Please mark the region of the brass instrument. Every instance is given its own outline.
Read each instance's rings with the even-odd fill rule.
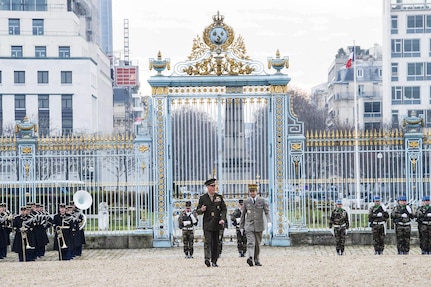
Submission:
[[[56,226],[57,239],[59,248],[61,249],[65,249],[69,247],[66,244],[65,239],[63,233],[63,229],[67,229],[70,227],[68,226]]]
[[[80,209],[80,212],[74,216],[79,220],[79,230],[81,230],[85,227],[87,220],[87,218],[84,213],[82,213],[82,210],[85,210],[89,208],[92,204],[92,198],[91,194],[84,190],[79,190],[74,194],[73,199],[77,208]],[[82,215],[82,220],[80,217]]]

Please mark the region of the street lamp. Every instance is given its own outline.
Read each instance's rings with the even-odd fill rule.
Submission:
[[[379,162],[379,191],[381,197],[381,188],[382,172],[382,161],[383,155],[380,151],[377,155],[377,158]]]

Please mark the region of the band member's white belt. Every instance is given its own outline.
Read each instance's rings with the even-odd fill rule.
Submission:
[[[381,221],[379,222],[373,222],[373,224],[376,224],[381,225],[385,224],[385,221]]]
[[[184,228],[181,230],[191,231],[189,230],[194,230],[194,228],[192,227],[190,228]]]
[[[411,225],[411,222],[404,223],[400,222],[399,221],[398,225],[407,226],[407,225]]]
[[[429,221],[423,221],[422,224],[429,225],[431,225],[431,222]]]
[[[347,224],[344,224],[340,225],[333,225],[333,227],[342,228],[340,227],[345,227],[346,225]]]

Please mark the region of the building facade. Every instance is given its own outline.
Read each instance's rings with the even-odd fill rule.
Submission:
[[[390,0],[384,1],[383,20],[384,18],[383,45],[384,49],[383,54],[383,82],[384,86],[383,93],[383,117],[385,122],[391,122],[393,127],[397,127],[401,124],[403,119],[414,111],[424,119],[426,127],[431,127],[431,86],[429,81],[431,78],[431,61],[429,60],[431,53],[431,1],[427,0]]]
[[[13,134],[15,125],[27,115],[28,119],[39,126],[39,135],[62,135],[74,133],[111,133],[113,128],[113,101],[112,82],[110,74],[110,63],[108,58],[100,47],[100,34],[98,14],[98,1],[94,0],[81,1],[67,0],[46,0],[22,1],[4,0],[0,5],[0,23],[2,38],[0,49],[1,64],[0,69],[0,126],[2,135]]]
[[[359,46],[355,47],[355,58],[354,65],[350,68],[346,68],[346,64],[348,52],[340,50],[328,70],[328,82],[323,85],[316,86],[312,91],[312,98],[316,99],[324,97],[325,99],[324,103],[316,101],[318,108],[326,108],[327,114],[326,124],[329,129],[338,128],[350,128],[354,127],[355,121],[354,116],[355,94],[357,98],[358,112],[358,128],[368,130],[379,129],[383,127],[382,108],[382,57],[380,45],[376,45],[369,49],[363,50]]]

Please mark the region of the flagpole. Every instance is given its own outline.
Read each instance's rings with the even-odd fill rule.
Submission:
[[[361,192],[360,187],[360,175],[359,154],[358,131],[358,107],[357,84],[356,65],[356,61],[355,56],[356,58],[355,47],[355,41],[353,41],[353,55],[354,59],[353,64],[353,71],[354,77],[353,77],[354,99],[354,115],[355,137],[355,147],[354,151],[355,161],[355,172],[356,194],[356,206],[359,207],[360,203]]]

